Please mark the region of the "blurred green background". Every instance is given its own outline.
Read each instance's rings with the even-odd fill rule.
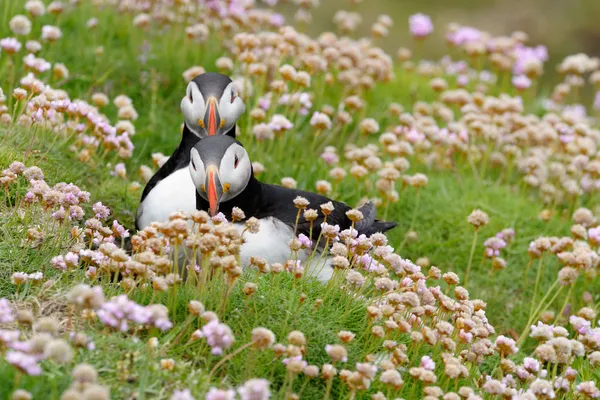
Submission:
[[[349,0],[321,0],[320,5],[313,13],[313,22],[308,29],[312,34],[335,29],[332,16],[340,9],[356,11],[362,15],[362,23],[357,32],[360,36],[369,35],[371,26],[379,14],[387,14],[395,21],[388,37],[378,39],[381,46],[390,54],[394,54],[398,47],[412,45],[408,30],[408,17],[413,14],[419,12],[429,15],[434,23],[435,29],[433,36],[425,42],[423,53],[426,57],[437,58],[444,54],[444,38],[447,25],[452,22],[475,27],[495,35],[507,35],[516,30],[524,31],[530,35],[530,44],[543,44],[548,47],[552,63],[558,62],[567,55],[580,52],[584,52],[592,56],[600,56],[600,0],[409,0],[364,0],[357,5],[351,5]],[[293,18],[295,6],[285,4],[280,6],[287,18]]]

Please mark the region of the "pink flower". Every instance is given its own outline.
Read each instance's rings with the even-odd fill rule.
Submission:
[[[600,225],[599,227],[591,228],[588,231],[588,236],[589,240],[597,244],[600,244]]]
[[[60,255],[52,258],[50,262],[56,268],[64,271],[65,270],[67,269],[67,265],[66,264],[63,256],[61,255]]]
[[[8,350],[5,356],[7,362],[19,369],[21,371],[29,375],[34,376],[40,375],[42,371],[40,366],[38,363],[38,357],[31,355],[18,351]]]
[[[212,348],[211,353],[215,355],[219,355],[223,354],[223,351],[231,347],[235,341],[235,338],[230,328],[226,325],[221,323],[217,320],[213,320],[203,326],[198,336],[205,338],[207,342]]]
[[[283,364],[287,366],[290,361],[300,361],[305,368],[308,364],[304,359],[303,361],[302,355],[299,355],[297,356],[285,358],[282,361]]]
[[[457,85],[461,86],[465,86],[469,83],[469,79],[468,75],[464,74],[462,74],[457,77]]]
[[[514,50],[513,55],[515,59],[515,63],[513,68],[513,72],[517,75],[521,75],[525,74],[525,70],[528,63],[534,62],[538,62],[542,63],[548,59],[548,54],[547,50],[545,46],[528,47],[523,45],[518,45]]]
[[[126,168],[124,163],[118,163],[117,165],[116,163],[114,170],[109,173],[113,176],[117,176],[123,178],[127,177],[126,176]]]
[[[208,400],[235,400],[235,392],[231,389],[224,390],[211,387],[207,394],[206,395],[205,399]]]
[[[171,400],[194,400],[194,398],[191,393],[189,389],[185,389],[183,390],[174,390],[174,391],[170,399]]]
[[[539,370],[541,365],[539,361],[531,357],[526,357],[523,361],[523,367],[528,371],[532,373],[537,373]]]
[[[447,40],[451,43],[455,45],[464,45],[469,43],[476,42],[481,39],[481,31],[475,28],[471,27],[461,27],[454,32],[447,34]]]
[[[431,357],[426,355],[421,358],[420,367],[430,371],[433,371],[435,368],[435,363],[431,358]]]
[[[414,37],[419,38],[424,38],[428,36],[433,32],[434,28],[430,17],[426,15],[421,13],[417,13],[409,17],[409,28],[410,32]]]
[[[0,298],[0,324],[9,323],[13,322],[14,320],[14,316],[9,301],[5,298]]]
[[[8,38],[4,38],[0,40],[0,48],[4,51],[9,54],[17,53],[21,48],[22,47],[21,43],[15,38],[9,37]]]
[[[284,116],[280,114],[275,114],[272,118],[268,125],[271,129],[272,131],[277,133],[286,131],[292,128],[293,128],[293,123],[290,121]]]
[[[299,240],[303,247],[308,248],[309,248],[312,246],[312,242],[306,235],[302,234],[301,233],[298,237]]]
[[[572,315],[569,321],[574,330],[581,334],[585,334],[589,332],[591,327],[590,321],[585,320],[585,319],[578,316]]]
[[[240,394],[241,400],[266,400],[270,398],[271,393],[269,389],[270,382],[264,379],[251,379],[246,382],[238,389],[238,393]]]
[[[337,164],[339,160],[339,158],[336,153],[332,152],[326,151],[321,154],[321,158],[325,161],[326,164],[331,165]]]
[[[110,209],[102,204],[101,202],[98,202],[94,204],[92,208],[95,214],[96,218],[100,219],[104,219],[108,217],[110,214]]]
[[[212,222],[215,224],[223,223],[227,222],[227,220],[225,216],[222,212],[219,212],[219,213],[212,217]]]
[[[523,75],[517,75],[519,76],[515,76],[512,78],[512,82],[513,86],[519,90],[524,90],[530,87],[531,85],[531,81],[527,76]]]
[[[129,231],[130,230],[125,229],[122,225],[121,226],[117,220],[114,220],[112,229],[115,236],[121,238],[126,238],[130,236]]]

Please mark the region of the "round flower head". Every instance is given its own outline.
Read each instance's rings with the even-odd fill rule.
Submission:
[[[238,390],[241,400],[265,400],[270,399],[271,393],[269,389],[270,382],[264,379],[250,379],[243,384]]]
[[[14,34],[24,36],[28,35],[31,31],[31,22],[26,16],[22,15],[16,15],[10,20],[9,25],[10,29],[12,30]]]
[[[424,38],[430,35],[433,31],[434,27],[430,17],[420,13],[409,16],[409,28],[410,32],[414,37],[419,39]]]
[[[468,217],[468,222],[475,227],[476,230],[488,224],[489,223],[489,219],[488,215],[484,212],[478,209],[475,209]]]

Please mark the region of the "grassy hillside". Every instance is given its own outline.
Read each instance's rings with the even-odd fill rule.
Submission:
[[[373,398],[468,397],[469,389],[483,398],[518,395],[544,398],[543,389],[555,390],[556,398],[593,398],[598,364],[599,249],[598,206],[600,137],[592,104],[582,104],[581,92],[590,91],[599,66],[592,58],[569,59],[562,64],[563,87],[549,87],[536,68],[554,69],[525,50],[518,35],[506,43],[485,35],[447,50],[454,61],[419,62],[420,49],[431,39],[403,38],[414,43],[413,56],[388,57],[371,42],[334,36],[310,38],[280,24],[271,9],[189,8],[153,2],[149,10],[140,2],[84,2],[78,5],[48,5],[44,14],[36,17],[37,3],[10,0],[0,3],[0,38],[17,38],[0,43],[0,85],[6,97],[0,110],[0,163],[3,189],[0,193],[0,299],[0,397],[8,398],[21,388],[36,398],[177,398],[216,398],[216,390],[237,390],[245,400],[251,387],[260,392],[266,383],[248,381],[253,378],[267,379],[272,398]],[[189,78],[202,70],[223,72],[236,79],[247,109],[238,122],[239,137],[252,159],[265,167],[258,179],[274,184],[293,177],[298,188],[321,192],[355,207],[368,198],[378,203],[378,216],[399,223],[386,237],[401,262],[381,243],[373,243],[366,264],[359,250],[348,243],[346,257],[356,276],[341,268],[330,283],[323,285],[295,270],[238,265],[236,245],[214,251],[198,263],[202,271],[181,281],[166,252],[203,238],[192,230],[175,235],[171,225],[158,226],[163,239],[153,239],[150,230],[134,236],[135,254],[126,256],[105,242],[121,243],[114,219],[130,230],[146,178],[140,167],[156,170],[160,152],[168,156],[180,141],[182,118],[179,106]],[[230,329],[236,341],[220,355],[213,340],[226,338]],[[111,324],[118,310],[127,310],[128,327]],[[478,229],[470,213],[479,209],[490,219]],[[41,49],[33,57],[28,55],[26,40],[39,40]],[[515,237],[489,240],[505,229],[514,229]],[[279,131],[278,115],[284,116],[293,127]],[[552,337],[538,338],[546,324],[567,329],[548,328]],[[212,228],[222,245],[231,244],[218,228]],[[529,327],[540,320],[543,326],[530,338]],[[527,79],[517,65],[530,63]],[[90,254],[90,236],[101,249]],[[350,341],[339,331],[351,331],[356,337]],[[480,44],[489,50],[472,56]],[[97,201],[111,209],[106,217]],[[53,186],[63,181],[79,187]]]

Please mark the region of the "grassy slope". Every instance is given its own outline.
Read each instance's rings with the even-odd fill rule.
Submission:
[[[468,171],[459,171],[460,178],[448,172],[423,170],[430,178],[430,185],[424,189],[414,227],[419,235],[418,241],[406,245],[401,254],[410,259],[426,256],[444,271],[452,270],[464,275],[472,237],[472,229],[465,221],[472,208],[481,208],[490,214],[491,224],[482,231],[480,239],[491,236],[503,228],[512,227],[517,231],[517,239],[508,249],[508,269],[492,276],[488,275],[489,265],[480,266],[482,244],[477,248],[470,288],[472,295],[488,301],[488,316],[502,333],[509,329],[522,329],[526,321],[535,273],[533,267],[526,276],[522,273],[528,261],[526,250],[529,241],[542,234],[560,235],[568,232],[565,218],[556,217],[548,224],[536,219],[543,206],[527,194],[505,184],[495,185],[495,173],[481,186]],[[94,91],[104,91],[112,97],[123,92],[132,98],[140,116],[136,124],[139,133],[133,138],[136,148],[134,159],[126,163],[132,177],[140,164],[150,164],[150,154],[159,150],[168,154],[179,141],[179,99],[185,88],[181,72],[195,63],[213,70],[214,60],[221,55],[218,49],[192,48],[176,39],[180,34],[167,33],[151,39],[153,57],[144,65],[136,58],[145,39],[142,33],[131,27],[130,18],[105,11],[99,14],[100,26],[93,32],[86,31],[83,15],[91,15],[88,9],[64,16],[61,25],[66,36],[45,57],[65,63],[71,71],[71,78],[63,86],[72,96],[86,98]],[[54,146],[45,154],[53,135],[37,131],[34,146],[41,153],[29,155],[26,164],[41,166],[48,182],[70,181],[91,192],[93,200],[102,201],[111,207],[118,218],[130,226],[139,195],[127,192],[127,182],[109,175],[110,168],[98,159],[91,165],[80,164],[65,146]],[[231,313],[227,321],[237,333],[263,324],[272,328],[279,338],[294,327],[303,331],[322,348],[340,328],[361,330],[365,323],[362,318],[343,321],[329,316],[340,312],[332,303],[315,314],[307,305],[298,318],[288,320],[283,305],[288,298],[295,298],[284,287],[259,297],[256,314],[244,320],[244,301],[240,292],[234,294]],[[268,170],[261,179],[275,183],[285,176],[295,176],[300,188],[312,190],[317,179],[327,178],[327,168],[318,158],[319,150],[306,154],[307,121],[300,122],[282,145],[257,144],[246,132],[246,121],[242,121],[242,140],[249,149],[251,157],[265,165]],[[116,383],[118,362],[117,349],[126,345],[135,355],[133,374],[137,377],[136,384],[118,384],[121,395],[131,394],[141,384],[149,395],[170,393],[171,387],[163,385],[169,377],[148,362],[144,345],[119,340],[116,336],[98,336],[97,344],[108,343],[116,352],[95,352],[90,361],[97,365],[107,365],[101,372],[105,381]],[[36,271],[58,252],[54,248],[37,252],[17,249],[21,238],[3,225],[0,229],[0,297],[14,290],[7,282],[11,270]],[[371,94],[366,116],[380,117],[389,101],[400,101],[408,105],[416,98],[430,98],[431,93],[400,74],[398,82],[378,88]],[[409,226],[416,203],[414,189],[402,192],[400,202],[388,210],[388,218],[398,221],[400,226],[389,234],[391,245],[398,246]],[[0,148],[0,168],[15,160],[23,160],[33,132],[15,131],[2,141]],[[68,371],[55,369],[43,384],[36,380],[40,394],[51,388],[57,393],[68,384]],[[336,198],[354,205],[360,197],[349,177],[346,182],[334,188]],[[11,369],[0,370],[0,396],[4,398],[12,380]],[[202,381],[200,376],[188,376],[189,371],[179,365],[175,375],[190,384]],[[554,280],[557,265],[552,265],[545,277],[541,292]],[[306,304],[323,295],[323,288],[312,287]],[[336,105],[339,95],[328,93],[318,102]],[[242,360],[230,371],[233,376],[242,376],[244,365]],[[104,45],[104,53],[100,58],[94,55],[94,45]],[[263,281],[258,292],[267,291],[268,283]],[[0,36],[6,36],[5,23],[0,29]],[[108,116],[117,111],[113,108],[107,111]],[[344,143],[332,143],[341,149]],[[77,52],[71,47],[77,42]],[[418,172],[412,166],[409,173]],[[324,357],[324,352],[313,357]]]

